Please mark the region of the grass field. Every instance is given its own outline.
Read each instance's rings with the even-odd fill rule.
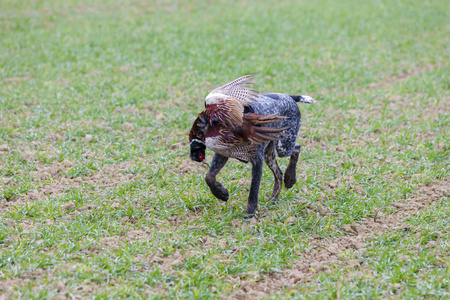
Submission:
[[[112,1],[0,0],[0,299],[91,298],[185,298],[200,299],[223,298],[248,299],[256,298],[343,299],[368,298],[450,298],[450,184],[449,1],[426,1],[256,1],[118,0]],[[252,172],[249,165],[231,161],[218,176],[231,193],[227,204],[214,198],[203,179],[209,163],[193,163],[188,156],[187,134],[211,89],[245,74],[255,74],[258,91],[311,95],[319,101],[313,105],[299,105],[304,119],[298,142],[303,145],[298,170],[298,183],[290,190],[283,190],[279,206],[267,206],[273,183],[272,172],[265,166],[257,218],[242,220]],[[279,159],[283,171],[289,160]],[[213,153],[209,150],[206,160],[210,163]]]

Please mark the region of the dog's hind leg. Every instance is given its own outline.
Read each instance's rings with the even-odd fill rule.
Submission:
[[[296,144],[294,148],[293,153],[291,154],[289,163],[284,175],[284,180],[285,186],[288,190],[289,189],[296,183],[296,167],[298,160],[301,148],[301,145],[297,144]]]
[[[228,158],[220,155],[219,154],[215,154],[212,160],[210,168],[206,176],[205,180],[209,187],[213,195],[219,199],[225,201],[227,201],[229,197],[229,193],[227,189],[223,187],[221,183],[216,180],[216,176],[220,171],[224,167],[228,160]]]
[[[265,150],[264,160],[272,172],[274,176],[274,186],[271,198],[271,203],[273,204],[277,202],[279,198],[279,196],[282,186],[282,182],[283,174],[278,164],[276,159],[275,146],[273,141],[268,144],[268,145]]]

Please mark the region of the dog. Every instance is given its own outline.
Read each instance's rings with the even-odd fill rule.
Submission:
[[[287,190],[296,184],[296,168],[301,148],[296,142],[301,125],[301,114],[296,102],[312,104],[316,101],[309,96],[301,95],[290,95],[278,93],[261,94],[245,85],[254,84],[248,81],[253,75],[246,75],[215,89],[205,99],[205,110],[200,113],[194,123],[189,134],[191,160],[200,162],[204,160],[206,147],[215,152],[210,168],[206,176],[205,180],[213,195],[219,199],[225,201],[229,200],[229,192],[221,183],[216,180],[216,176],[225,165],[229,158],[234,158],[246,163],[250,162],[252,166],[252,177],[247,207],[244,214],[250,218],[254,216],[258,205],[258,196],[263,170],[264,161],[273,173],[275,181],[271,199],[272,205],[278,201],[282,186],[283,174],[277,162],[276,157],[285,157],[290,156],[289,164],[284,174],[284,183]]]

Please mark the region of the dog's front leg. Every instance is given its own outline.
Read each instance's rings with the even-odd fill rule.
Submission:
[[[215,154],[212,160],[210,168],[206,176],[205,180],[209,187],[213,195],[219,199],[225,201],[227,201],[229,197],[229,193],[227,189],[223,187],[221,183],[216,180],[216,176],[228,161],[228,158],[220,155],[219,154]]]
[[[261,180],[262,176],[263,168],[263,155],[262,151],[254,156],[252,160],[252,178],[249,196],[248,201],[247,208],[245,212],[249,218],[253,217],[258,205],[258,197]]]

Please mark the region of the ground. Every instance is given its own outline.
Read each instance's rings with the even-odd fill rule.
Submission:
[[[351,1],[158,1],[76,1],[0,0],[0,298],[229,298],[242,299],[265,298],[446,298],[450,296],[450,223],[449,128],[450,122],[448,1],[379,1],[355,3]],[[194,163],[188,158],[188,131],[203,106],[203,98],[215,87],[249,73],[256,75],[256,90],[311,95],[319,101],[313,105],[299,104],[303,120],[298,142],[302,145],[297,184],[290,190],[283,190],[278,206],[268,206],[274,177],[265,166],[256,219],[241,219],[247,200],[251,171],[250,166],[231,160],[218,177],[231,193],[227,204],[213,198],[203,178],[214,153],[207,152],[206,163]],[[284,171],[289,159],[278,160]]]

